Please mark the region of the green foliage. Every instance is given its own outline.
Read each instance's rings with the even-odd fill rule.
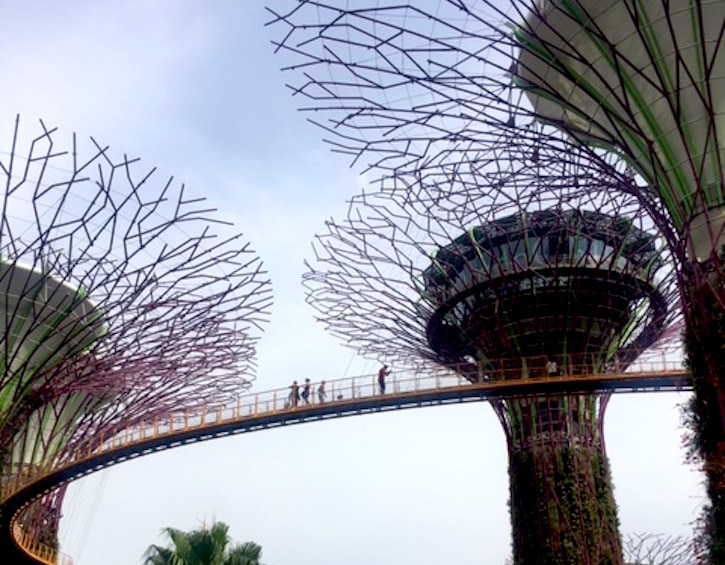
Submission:
[[[229,551],[225,563],[227,565],[261,565],[262,547],[253,542],[246,542],[236,546]]]
[[[162,531],[170,541],[170,545],[166,547],[151,545],[144,554],[144,565],[261,565],[262,547],[253,542],[248,542],[230,546],[231,540],[228,534],[229,526],[222,522],[215,522],[209,527],[205,526],[199,529],[186,532],[172,528],[166,528]]]
[[[687,430],[684,441],[689,460],[700,462],[706,475],[706,488],[711,502],[703,507],[698,523],[698,541],[708,555],[709,562],[715,564],[725,563],[725,380],[725,309],[723,305],[725,294],[725,267],[714,268],[710,265],[703,265],[701,269],[710,269],[705,279],[702,271],[692,276],[687,288],[685,345],[686,361],[692,378],[694,394],[684,411],[684,422]]]
[[[513,529],[514,563],[518,565],[579,565],[583,563],[594,565],[622,565],[622,559],[616,507],[613,498],[606,457],[595,446],[545,445],[540,444],[532,449],[511,454],[510,464],[511,488],[510,504]]]

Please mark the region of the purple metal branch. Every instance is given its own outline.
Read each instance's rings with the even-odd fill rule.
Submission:
[[[68,152],[56,149],[56,132],[41,122],[39,131],[31,133],[16,120],[10,131],[9,150],[0,159],[4,190],[0,196],[0,296],[2,304],[3,332],[0,344],[0,452],[3,468],[0,478],[27,472],[68,450],[140,420],[159,417],[184,407],[225,401],[248,389],[255,372],[255,344],[268,315],[271,298],[269,282],[260,262],[243,238],[218,218],[204,200],[188,195],[185,187],[170,180],[158,182],[153,170],[143,169],[137,159],[117,158],[92,138],[84,144],[74,136]]]

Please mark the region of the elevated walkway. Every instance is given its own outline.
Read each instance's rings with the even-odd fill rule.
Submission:
[[[290,387],[241,396],[230,404],[201,406],[174,413],[167,417],[139,423],[120,430],[108,437],[91,438],[83,447],[66,453],[44,467],[35,467],[13,478],[4,485],[0,500],[0,548],[10,539],[24,555],[27,563],[41,563],[47,565],[72,565],[72,560],[36,542],[22,530],[17,520],[20,510],[38,496],[57,487],[91,473],[134,458],[179,446],[242,433],[314,421],[393,410],[543,394],[653,392],[686,390],[690,388],[689,378],[681,364],[661,362],[642,363],[629,367],[626,373],[585,374],[585,368],[573,368],[571,376],[521,378],[521,371],[507,375],[504,371],[482,376],[475,383],[445,374],[426,373],[388,377],[385,395],[380,392],[375,374],[325,382],[325,397],[318,397],[319,382],[311,382],[309,402],[290,400]]]

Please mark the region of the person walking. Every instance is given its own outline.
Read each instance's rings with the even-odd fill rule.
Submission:
[[[386,382],[386,377],[392,372],[389,370],[387,365],[383,365],[378,373],[378,382],[380,394],[385,394]]]
[[[317,389],[317,393],[318,403],[323,404],[326,400],[325,382],[323,379]]]
[[[298,405],[300,398],[299,387],[298,383],[295,379],[290,387],[289,402],[290,407],[294,408]]]
[[[305,403],[307,405],[309,405],[309,400],[311,392],[311,388],[310,379],[306,377],[305,382],[301,395],[302,399]]]

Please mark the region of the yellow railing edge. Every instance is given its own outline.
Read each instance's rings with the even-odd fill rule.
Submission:
[[[20,550],[30,557],[43,565],[73,565],[73,561],[70,556],[35,539],[30,532],[26,530],[18,523],[14,521],[12,530],[14,540]]]

